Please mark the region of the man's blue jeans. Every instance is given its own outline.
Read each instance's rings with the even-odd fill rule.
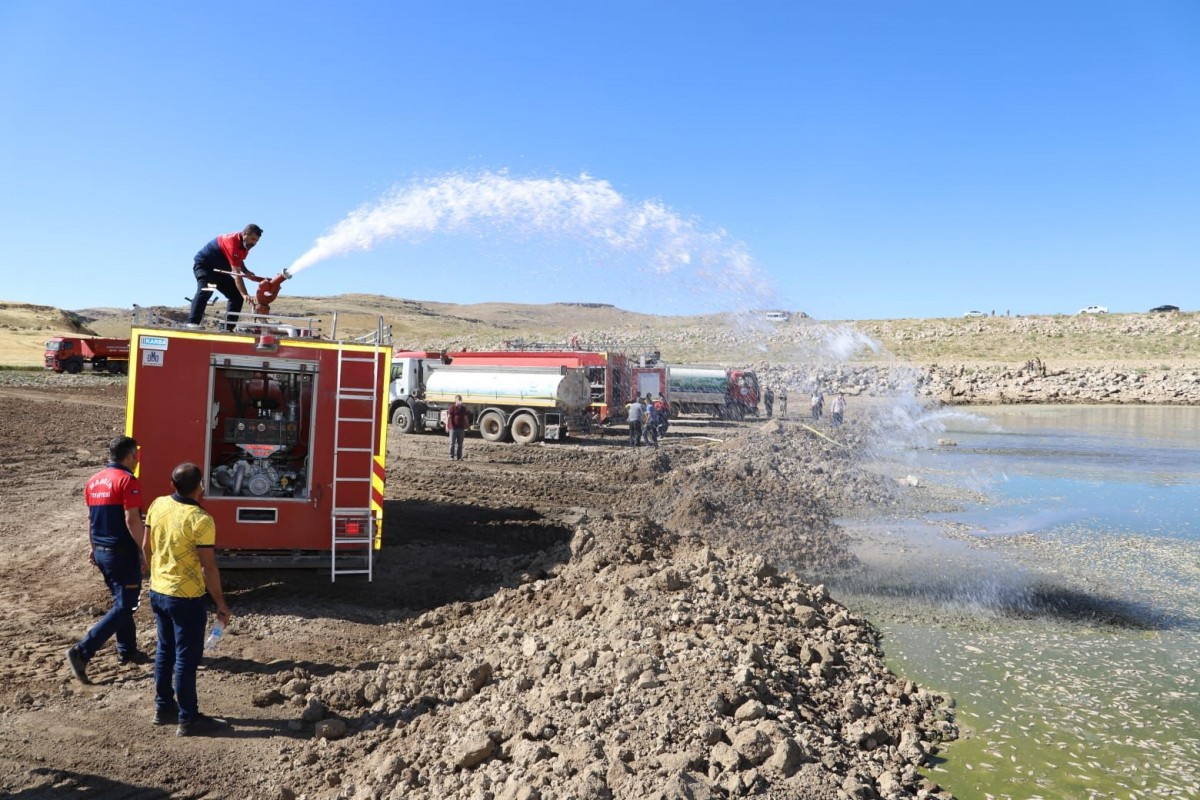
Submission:
[[[196,674],[202,655],[207,613],[204,598],[181,598],[150,591],[151,607],[156,619],[158,640],[155,661],[156,708],[166,714],[177,709],[179,723],[191,722],[198,714],[198,703],[196,683]]]
[[[129,654],[137,651],[136,629],[133,615],[139,605],[141,586],[140,558],[137,551],[97,547],[93,549],[96,564],[101,571],[113,597],[113,603],[110,609],[77,645],[85,662],[90,660],[115,633],[118,653]]]

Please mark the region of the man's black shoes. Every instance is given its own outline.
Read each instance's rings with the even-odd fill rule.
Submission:
[[[204,714],[199,714],[187,722],[180,722],[176,730],[176,736],[203,736],[216,734],[229,730],[229,725],[225,720],[214,718]]]
[[[118,654],[118,664],[122,666],[133,664],[134,665],[144,665],[153,663],[153,658],[148,654],[143,651],[137,650]]]
[[[81,683],[90,685],[91,682],[86,673],[86,661],[83,657],[77,646],[73,646],[66,652],[66,659],[67,663],[74,675]]]
[[[178,713],[177,709],[156,709],[153,719],[153,724],[157,726],[163,726],[177,723],[178,719]]]

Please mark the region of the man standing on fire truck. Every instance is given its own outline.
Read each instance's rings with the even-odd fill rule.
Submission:
[[[214,287],[227,298],[228,329],[233,331],[244,303],[251,300],[243,278],[259,278],[245,267],[244,259],[261,238],[263,231],[257,224],[249,224],[242,231],[218,236],[203,247],[194,258],[193,274],[197,282],[196,290],[193,295],[188,327],[199,327]]]
[[[76,678],[85,685],[91,683],[86,673],[87,664],[110,637],[116,635],[118,660],[121,665],[150,663],[148,655],[138,649],[134,613],[138,606],[145,567],[141,559],[143,530],[141,515],[142,496],[139,482],[132,472],[138,461],[137,442],[132,437],[120,436],[109,443],[109,464],[88,481],[85,487],[85,500],[89,509],[91,554],[89,559],[101,572],[113,598],[112,607],[81,641],[67,651],[66,660]]]

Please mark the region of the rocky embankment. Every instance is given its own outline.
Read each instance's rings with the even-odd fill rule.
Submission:
[[[550,798],[663,798],[667,800],[752,796],[784,798],[917,798],[949,796],[916,772],[944,740],[957,735],[942,698],[898,678],[884,665],[874,629],[816,587],[779,574],[763,557],[679,537],[651,523],[608,518],[582,522],[562,562],[544,578],[502,591],[485,601],[442,608],[398,627],[397,637],[420,643],[395,660],[311,682],[303,675],[282,685],[274,699],[287,698],[318,724],[318,737],[291,754],[301,784],[280,794],[324,784],[347,798],[546,800]],[[341,740],[348,723],[358,735]]]
[[[762,363],[755,365],[761,382],[778,393],[781,386],[788,389],[793,413],[808,409],[808,393],[817,385],[827,394],[841,390],[848,395],[894,396],[908,394],[950,405],[1037,403],[1064,404],[1127,404],[1182,405],[1200,404],[1200,368],[1160,366],[1153,368],[1094,365],[1055,366],[1035,360],[1018,366],[962,364],[952,365],[880,365],[836,364],[803,366]]]
[[[316,679],[302,670],[283,675],[256,699],[261,705],[287,703],[295,709],[294,730],[313,730],[314,739],[282,748],[285,780],[275,796],[481,800],[774,798],[929,798],[950,796],[917,772],[956,730],[945,699],[897,677],[884,664],[876,630],[820,587],[779,567],[839,567],[850,562],[845,535],[831,523],[831,514],[851,504],[892,502],[899,488],[857,463],[869,422],[855,419],[832,440],[796,424],[728,425],[700,438],[676,431],[671,446],[589,452],[590,466],[611,477],[615,508],[586,512],[570,540],[514,567],[483,559],[477,569],[499,576],[496,592],[477,602],[457,602],[387,626],[377,658],[363,667]]]

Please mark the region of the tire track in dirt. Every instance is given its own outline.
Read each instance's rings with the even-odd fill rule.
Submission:
[[[0,649],[0,673],[10,677],[0,688],[0,708],[57,692],[64,674],[63,657],[66,648],[80,637],[107,606],[108,596],[95,568],[88,563],[87,514],[82,491],[87,478],[105,464],[108,440],[123,426],[123,406],[115,405],[110,388],[98,387],[98,394],[60,392],[52,396],[44,391],[5,388],[0,391],[0,437],[11,444],[11,463],[0,475],[0,609],[0,638],[11,645]],[[102,680],[115,677],[115,658],[105,650],[94,662],[96,676]]]

